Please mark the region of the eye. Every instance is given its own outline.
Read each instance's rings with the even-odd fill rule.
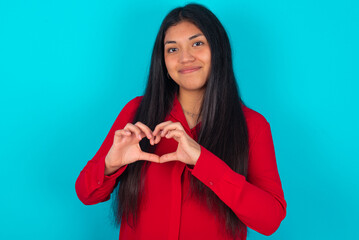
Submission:
[[[178,50],[176,49],[178,48],[168,48],[167,51],[168,53],[172,53]]]
[[[194,46],[197,47],[195,46],[200,46],[204,44],[202,41],[197,41],[199,42],[196,42],[192,45]]]

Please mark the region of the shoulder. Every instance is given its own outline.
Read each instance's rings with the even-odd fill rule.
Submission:
[[[128,102],[125,106],[126,107],[138,107],[140,104],[142,100],[143,96],[138,96],[134,98]]]
[[[249,139],[250,141],[254,139],[256,135],[265,130],[266,129],[270,129],[270,126],[268,122],[264,116],[258,112],[246,106],[242,105],[242,108],[243,112],[246,122],[248,131]]]
[[[242,105],[242,108],[247,124],[254,125],[267,125],[268,123],[268,122],[264,116],[258,112],[246,106]]]
[[[124,111],[125,112],[129,112],[136,111],[140,104],[142,100],[143,96],[138,96],[136,97],[131,100],[123,107],[122,112]]]
[[[142,96],[138,96],[129,101],[122,109],[118,115],[118,116],[116,119],[115,123],[118,124],[122,125],[126,123],[131,122],[134,117],[141,102],[142,98]]]

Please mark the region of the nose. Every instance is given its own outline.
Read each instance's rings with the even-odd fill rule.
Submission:
[[[180,59],[179,59],[181,63],[191,62],[195,60],[195,58],[190,51],[186,49],[182,49],[182,51],[180,53]]]

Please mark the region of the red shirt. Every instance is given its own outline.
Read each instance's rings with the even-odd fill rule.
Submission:
[[[248,180],[244,176],[235,172],[220,159],[202,146],[200,156],[193,169],[179,161],[175,161],[161,164],[148,162],[149,166],[146,174],[145,189],[146,193],[140,204],[140,211],[136,229],[132,229],[123,217],[121,224],[119,239],[154,239],[158,240],[179,239],[202,239],[211,240],[230,239],[225,230],[225,223],[218,220],[208,208],[206,204],[189,195],[190,187],[188,174],[191,174],[202,182],[214,192],[225,204],[229,206],[242,222],[252,229],[265,235],[270,235],[276,231],[286,214],[286,204],[277,168],[273,143],[269,124],[263,116],[247,107],[243,106],[244,113],[248,128],[249,140]],[[79,198],[86,205],[95,204],[109,200],[117,179],[125,171],[127,166],[122,167],[110,176],[104,176],[105,158],[112,145],[115,131],[124,128],[127,123],[132,121],[142,97],[136,97],[127,104],[120,113],[103,143],[98,151],[81,172],[76,182],[76,191]],[[177,98],[175,98],[172,110],[165,121],[180,122],[189,136],[196,140],[199,125],[190,130],[181,106]],[[164,154],[176,151],[178,143],[174,140],[162,138],[160,143],[156,145],[155,153],[160,156]]]

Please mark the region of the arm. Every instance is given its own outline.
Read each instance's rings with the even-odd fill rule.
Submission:
[[[193,175],[201,181],[213,191],[225,204],[229,206],[242,222],[254,230],[265,235],[271,235],[276,231],[286,214],[286,204],[277,168],[272,137],[269,124],[266,121],[259,130],[250,146],[249,154],[248,181],[241,175],[235,172],[220,159],[202,146],[200,156],[193,170],[189,168]]]
[[[81,172],[76,181],[75,188],[79,199],[86,205],[95,204],[109,200],[116,183],[116,179],[125,171],[127,165],[123,166],[114,173],[108,176],[105,175],[105,158],[113,143],[114,135],[116,130],[121,129],[129,122],[131,122],[136,112],[138,106],[142,98],[138,97],[129,102],[123,109],[118,116],[105,139],[100,148],[92,159],[89,161]]]

